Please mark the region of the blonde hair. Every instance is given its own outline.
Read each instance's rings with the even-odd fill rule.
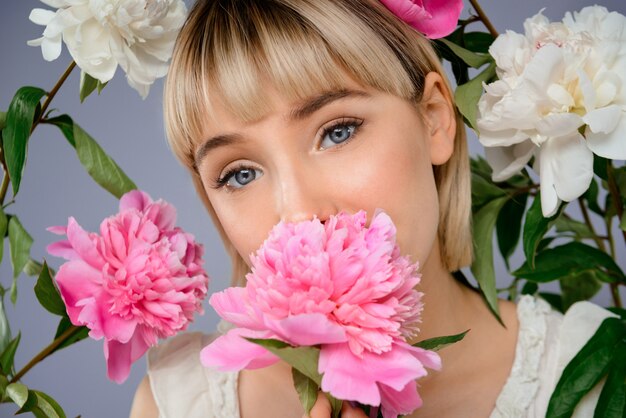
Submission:
[[[438,58],[429,41],[396,17],[376,0],[198,0],[192,9],[178,37],[165,87],[164,104],[166,131],[171,149],[191,174],[196,190],[212,218],[233,261],[232,283],[241,285],[249,268],[228,239],[208,199],[194,161],[194,152],[201,139],[202,127],[216,102],[243,121],[259,120],[268,110],[260,80],[268,81],[290,101],[300,101],[322,91],[342,88],[346,84],[341,69],[359,83],[402,98],[419,105],[423,91],[425,75],[434,70],[447,80]],[[457,113],[457,129],[453,155],[444,165],[432,166],[439,197],[440,219],[438,233],[442,263],[450,272],[472,263],[472,244],[470,218],[471,206],[469,160],[463,122]],[[447,93],[453,97],[450,86],[446,84]]]

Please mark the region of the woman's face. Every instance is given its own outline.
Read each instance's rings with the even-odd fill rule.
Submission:
[[[206,122],[203,140],[196,149],[197,165],[207,195],[228,237],[243,259],[249,263],[249,257],[264,241],[272,227],[281,220],[293,222],[311,219],[316,216],[323,221],[342,210],[352,214],[362,209],[367,210],[368,222],[376,209],[380,208],[390,215],[397,227],[400,250],[422,264],[426,262],[436,243],[438,220],[438,198],[433,176],[432,164],[443,164],[451,155],[455,129],[452,107],[443,90],[439,75],[432,73],[427,76],[424,97],[419,110],[403,99],[348,81],[344,91],[314,97],[301,103],[288,103],[271,87],[266,88],[268,104],[272,111],[260,120],[245,124],[217,107],[213,123]]]

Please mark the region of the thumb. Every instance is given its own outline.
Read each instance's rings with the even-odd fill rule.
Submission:
[[[302,418],[327,418],[331,417],[332,409],[329,401],[321,390],[318,393],[317,399],[312,409],[311,410],[310,415],[305,414]]]

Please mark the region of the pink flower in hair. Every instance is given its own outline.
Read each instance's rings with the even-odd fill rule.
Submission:
[[[444,37],[453,32],[457,25],[458,19],[461,13],[463,6],[463,0],[380,0],[391,12],[430,39],[435,39]]]
[[[440,369],[440,358],[436,353],[411,346],[405,340],[416,333],[422,307],[421,293],[414,289],[420,279],[416,265],[401,255],[395,240],[396,230],[389,216],[378,211],[367,228],[365,211],[353,215],[342,213],[323,223],[318,219],[297,223],[280,223],[276,225],[263,245],[252,257],[252,272],[248,274],[246,287],[234,287],[213,295],[209,301],[221,317],[237,326],[202,350],[201,359],[205,366],[231,371],[263,367],[275,363],[278,358],[260,346],[249,342],[242,337],[278,339],[293,346],[320,346],[319,370],[322,375],[321,389],[337,398],[381,407],[385,418],[408,413],[422,405],[415,380],[428,374],[425,368]]]
[[[67,226],[48,227],[51,232],[67,235],[67,239],[50,244],[46,249],[50,254],[70,260],[61,265],[55,279],[73,325],[89,327],[89,336],[96,339],[104,338],[104,353],[107,363],[107,376],[119,384],[127,379],[132,364],[161,338],[169,337],[186,328],[196,312],[203,314],[201,303],[206,295],[209,279],[202,267],[202,246],[194,241],[194,237],[175,226],[176,212],[174,207],[161,200],[154,202],[145,192],[134,190],[121,197],[119,213],[102,221],[99,234],[84,231],[74,218],[70,216]]]

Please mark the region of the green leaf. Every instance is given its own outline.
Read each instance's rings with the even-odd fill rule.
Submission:
[[[84,71],[81,71],[80,82],[80,93],[79,91],[80,102],[83,103],[86,98],[97,88],[98,84],[98,80],[92,77]]]
[[[539,296],[540,296],[546,301],[556,310],[562,313],[566,312],[565,311],[563,307],[562,295],[558,294],[549,292],[539,292]]]
[[[13,267],[13,280],[11,290],[11,299],[14,304],[16,303],[17,293],[17,279],[27,263],[30,259],[30,251],[33,241],[32,237],[25,230],[16,216],[11,216],[8,225],[8,230],[10,249],[11,259]]]
[[[11,257],[13,268],[13,276],[17,278],[24,268],[26,264],[30,259],[30,251],[33,241],[32,237],[28,233],[23,227],[16,216],[11,216],[8,225],[9,240]]]
[[[73,131],[74,127],[73,121],[69,115],[64,114],[54,118],[46,119],[45,122],[46,123],[52,124],[58,127],[62,132],[64,136],[72,146],[75,148],[75,144]]]
[[[66,418],[66,414],[61,407],[53,398],[46,394],[42,392],[34,390],[29,391],[34,393],[36,397],[36,407],[40,410],[44,417],[51,418]]]
[[[472,211],[477,211],[487,203],[497,198],[506,196],[506,192],[491,181],[476,173],[472,173],[471,177]]]
[[[45,122],[53,124],[59,128],[67,139],[69,143],[75,147],[79,159],[82,164],[90,175],[98,184],[118,198],[127,192],[138,187],[132,181],[115,162],[98,144],[98,143],[67,115],[62,115]]]
[[[593,165],[594,173],[601,179],[606,181],[608,178],[607,165],[608,161],[606,158],[598,156],[599,155],[594,154],[593,156],[594,160],[593,161]]]
[[[40,105],[40,100],[47,93],[43,90],[36,87],[25,86],[18,89],[12,100],[6,115],[6,126],[2,134],[5,159],[11,181],[14,196],[18,194],[26,158],[28,138],[29,138],[37,109]]]
[[[531,268],[534,267],[536,250],[541,240],[545,234],[551,227],[554,220],[558,218],[565,205],[563,203],[552,217],[546,218],[543,215],[541,207],[541,202],[540,197],[536,196],[527,212],[524,224],[523,233],[523,247],[527,262]]]
[[[594,296],[602,288],[602,282],[597,277],[597,270],[588,270],[580,273],[565,277],[559,280],[562,293],[562,307],[565,311],[573,304],[579,301],[588,300]]]
[[[86,132],[76,124],[74,124],[74,139],[76,143],[76,149],[79,159],[88,172],[96,182],[119,199],[126,193],[137,188],[137,187],[123,171]]]
[[[4,306],[4,297],[3,294],[0,298],[0,354],[4,351],[11,342],[11,332],[10,327]]]
[[[620,228],[624,231],[626,231],[626,211],[624,211],[623,215],[620,222]]]
[[[507,201],[499,212],[496,224],[496,230],[499,249],[504,259],[506,266],[510,271],[509,259],[517,246],[520,238],[521,232],[522,220],[526,206],[528,194],[523,194],[511,199]]]
[[[6,126],[6,112],[0,111],[0,131],[4,129]]]
[[[74,334],[58,346],[51,352],[55,352],[66,347],[67,347],[88,337],[89,330],[86,326],[81,326]],[[60,321],[55,334],[55,339],[59,337],[71,327],[74,327],[67,316],[63,316]]]
[[[15,382],[17,383],[12,383],[7,386],[6,390],[6,394],[8,398],[12,400],[15,404],[21,408],[26,402],[29,396],[28,389],[24,384],[19,383]]]
[[[558,382],[549,402],[547,414],[547,418],[561,418],[570,417],[581,398],[593,388],[606,374],[615,355],[620,351],[619,347],[623,344],[622,340],[626,337],[626,331],[624,325],[620,319],[612,317],[604,320],[596,332],[592,337],[574,357],[565,368]]]
[[[18,332],[17,336],[11,341],[0,355],[0,367],[5,374],[12,374],[13,367],[15,354],[20,342],[22,333]]]
[[[468,32],[463,35],[463,40],[465,48],[471,51],[481,53],[488,53],[489,48],[493,42],[494,38],[491,34],[484,32]]]
[[[522,288],[521,293],[523,295],[536,295],[539,289],[537,284],[536,283],[527,281]]]
[[[626,414],[626,344],[622,343],[620,348],[618,348],[597,403],[594,413],[594,418],[623,418]]]
[[[579,221],[573,219],[565,215],[559,217],[555,220],[554,224],[557,233],[572,232],[576,238],[580,239],[589,238],[593,238],[596,236],[589,228],[586,224]]]
[[[306,413],[309,414],[317,399],[319,386],[311,379],[294,368],[292,368],[292,376],[296,390],[297,391],[302,405]]]
[[[474,250],[475,258],[471,270],[475,277],[479,285],[481,291],[494,315],[501,322],[499,315],[497,294],[495,282],[495,277],[493,255],[493,232],[498,214],[501,209],[508,199],[508,197],[502,197],[492,201],[481,208],[473,217],[474,227]]]
[[[2,262],[4,250],[4,239],[7,234],[8,223],[8,219],[1,206],[0,207],[0,263]]]
[[[260,345],[275,355],[279,357],[294,368],[315,382],[319,387],[321,384],[321,376],[318,371],[319,354],[320,350],[314,347],[293,347],[288,344],[278,340],[268,339],[246,338],[250,342]]]
[[[38,300],[45,309],[54,314],[62,316],[66,315],[66,308],[59,291],[55,286],[46,262],[44,260],[44,264],[34,289]]]
[[[595,271],[596,277],[606,282],[613,282],[617,280],[624,281],[625,277],[619,266],[615,262],[611,256],[602,251],[588,245],[578,242],[570,242],[560,246],[544,250],[537,255],[534,269],[530,267],[527,260],[518,270],[511,272],[514,276],[541,283],[581,274],[582,272]]]
[[[477,104],[482,94],[483,89],[482,84],[483,82],[487,83],[495,77],[495,71],[496,65],[492,62],[489,66],[474,78],[468,82],[457,87],[455,94],[455,98],[457,106],[461,114],[465,117],[471,128],[478,132],[476,125],[476,121],[478,108]]]
[[[9,384],[9,382],[8,378],[4,375],[0,374],[0,403],[4,401],[5,397],[6,389]]]
[[[438,351],[450,345],[462,340],[465,336],[470,330],[469,329],[461,333],[454,335],[438,337],[428,339],[417,342],[413,346],[422,348],[426,350]]]
[[[487,63],[493,61],[493,58],[488,54],[482,54],[473,52],[462,47],[444,38],[437,40],[443,43],[449,48],[460,58],[469,66],[473,68],[478,68]]]
[[[589,187],[583,195],[583,199],[587,201],[587,204],[590,210],[601,216],[604,216],[604,211],[600,207],[598,203],[598,199],[599,189],[597,182],[594,177],[591,182]]]
[[[35,260],[31,258],[26,264],[23,270],[26,274],[33,277],[37,277],[41,274],[43,266],[42,264]],[[49,269],[52,275],[54,275],[54,271],[51,269]]]
[[[81,73],[80,88],[80,99],[81,103],[95,90],[97,89],[99,95],[107,83],[103,83],[97,79],[94,78],[85,72],[83,70]]]

